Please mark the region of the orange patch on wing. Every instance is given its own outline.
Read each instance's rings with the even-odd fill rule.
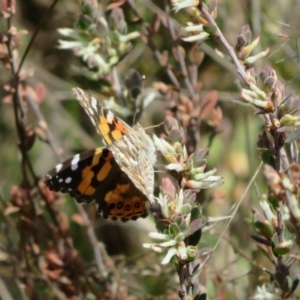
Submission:
[[[101,121],[98,125],[98,128],[102,135],[104,136],[109,134],[110,130],[110,128],[108,124],[107,123],[103,123]]]
[[[90,186],[92,178],[94,177],[94,173],[95,172],[91,171],[91,166],[87,166],[83,171],[82,174],[83,174],[81,183],[80,184],[77,189],[78,189],[79,192],[85,195],[92,195],[95,191],[95,189],[94,188]]]
[[[89,186],[87,190],[86,190],[84,194],[87,195],[91,195],[95,193],[95,188],[94,188],[91,186]]]
[[[97,175],[97,179],[98,181],[102,181],[106,178],[110,171],[111,171],[112,167],[111,161],[107,160],[101,168]]]
[[[91,167],[95,166],[95,165],[99,164],[100,159],[102,156],[102,150],[103,149],[99,148],[98,149],[97,148],[93,158]]]
[[[124,194],[128,191],[130,187],[130,183],[126,184],[123,184],[117,185],[116,189],[119,193]]]
[[[129,220],[135,216],[137,217],[142,216],[147,216],[147,210],[145,202],[140,196],[136,196],[129,198],[123,196],[129,191],[131,187],[131,183],[127,184],[118,184],[114,190],[110,191],[105,195],[104,199],[108,205],[114,204],[109,211],[109,218],[124,218]]]
[[[114,123],[116,128],[116,129],[120,131],[125,134],[129,133],[129,132],[128,128],[124,126],[125,125],[120,122],[116,122]]]
[[[99,164],[101,156],[102,156],[102,150],[101,148],[97,148],[96,151],[92,161],[91,165],[85,167],[82,172],[82,180],[80,184],[77,189],[79,192],[85,195],[92,195],[94,192],[95,194],[95,187],[94,189],[91,185],[92,178],[94,177],[95,173],[91,170],[93,166]]]
[[[104,199],[108,204],[112,202],[114,202],[120,199],[120,194],[116,193],[115,194],[115,190],[111,191],[110,191],[105,195]]]
[[[111,133],[112,136],[114,140],[119,140],[121,137],[122,139],[123,133],[119,130],[113,130]]]
[[[107,118],[106,118],[102,115],[100,115],[100,123],[103,124],[107,124],[108,122],[107,123]]]
[[[124,134],[128,134],[129,133],[129,129],[120,122],[116,122],[118,121],[114,122],[115,128],[115,129],[111,131],[111,135],[113,139],[114,140],[118,140],[122,138]]]
[[[104,136],[103,137],[107,145],[111,145],[112,143],[112,141],[108,135]]]

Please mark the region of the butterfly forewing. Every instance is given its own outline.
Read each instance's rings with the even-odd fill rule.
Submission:
[[[104,143],[108,146],[112,144],[117,140],[121,139],[124,135],[128,134],[134,130],[124,122],[118,118],[111,112],[102,106],[98,100],[89,94],[78,88],[73,88],[72,90],[75,96],[89,117],[92,123],[96,129],[98,133],[102,138]]]

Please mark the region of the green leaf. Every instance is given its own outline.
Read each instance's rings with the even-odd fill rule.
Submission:
[[[196,300],[206,300],[207,298],[207,294],[205,293],[201,294],[200,296],[200,294],[196,295],[197,296],[193,299]]]
[[[268,201],[272,206],[276,211],[280,206],[279,204],[280,200],[277,197],[273,195],[269,195],[267,199]]]
[[[273,250],[274,254],[279,256],[281,255],[285,255],[289,253],[293,243],[292,242],[291,240],[286,240],[288,241],[285,241],[273,248]]]
[[[198,219],[191,222],[191,223],[185,231],[183,232],[185,237],[189,237],[188,244],[189,245],[196,246],[201,238],[202,232],[201,227],[202,229],[202,219]]]
[[[286,139],[285,144],[289,144],[295,140],[299,139],[300,133],[300,127],[298,126],[293,129],[295,130],[290,131],[287,135]]]
[[[200,218],[201,216],[201,210],[199,206],[197,205],[198,206],[194,206],[191,211],[191,222],[195,220]]]
[[[217,32],[217,28],[214,26],[209,24],[207,25],[203,25],[203,30],[211,35],[213,35]]]
[[[261,157],[264,163],[271,165],[273,167],[275,167],[274,153],[273,152],[268,150],[265,150],[261,152]]]
[[[293,277],[292,285],[290,289],[290,293],[286,296],[288,297],[291,296],[294,291],[295,291],[298,286],[299,282],[299,280],[296,276],[294,279]]]
[[[169,227],[169,234],[174,237],[178,235],[180,233],[180,229],[178,225],[174,223],[172,223]]]
[[[202,234],[202,229],[200,229],[198,230],[191,235],[190,234],[189,241],[188,245],[196,246],[199,242],[201,238]]]
[[[187,203],[183,205],[182,204],[181,210],[182,214],[186,216],[187,215],[191,212],[191,205]]]

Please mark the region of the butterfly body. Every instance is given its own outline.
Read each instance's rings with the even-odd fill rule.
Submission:
[[[154,177],[153,166],[156,160],[155,149],[152,139],[147,135],[142,127],[138,124],[131,127],[115,116],[110,111],[105,108],[93,97],[78,88],[74,88],[73,91],[76,97],[90,118],[97,131],[102,138],[107,147],[103,148],[98,148],[77,154],[72,158],[52,169],[46,176],[46,185],[52,190],[68,193],[80,203],[85,203],[96,202],[98,212],[105,218],[124,221],[133,220],[138,218],[147,216],[146,200],[153,204]]]

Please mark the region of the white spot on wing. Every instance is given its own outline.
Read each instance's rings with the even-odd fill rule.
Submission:
[[[56,172],[59,172],[63,166],[63,164],[58,164],[55,168]]]
[[[97,100],[93,97],[91,97],[91,105],[94,110],[97,111]]]
[[[113,120],[114,118],[114,117],[113,113],[109,111],[108,111],[107,115],[107,119],[110,124]]]
[[[71,177],[67,177],[65,180],[65,183],[69,184],[72,180],[72,178]]]
[[[77,169],[78,167],[78,163],[80,158],[79,154],[76,154],[72,160],[71,163],[71,170],[73,170],[73,171]]]
[[[59,180],[59,183],[63,182],[63,179],[61,177]]]

